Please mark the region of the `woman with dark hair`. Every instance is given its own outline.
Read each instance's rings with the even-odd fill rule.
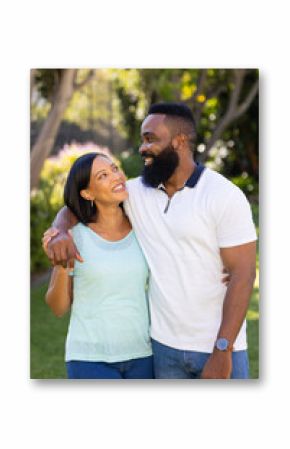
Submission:
[[[54,267],[46,297],[46,301],[56,316],[61,316],[71,308],[70,323],[66,343],[65,356],[68,378],[91,379],[106,379],[153,378],[153,365],[149,329],[149,316],[146,289],[148,274],[148,267],[130,224],[122,208],[122,203],[128,196],[125,184],[125,176],[115,163],[107,156],[97,153],[89,153],[76,160],[69,173],[64,191],[65,203],[80,222],[72,228],[72,236],[83,261],[75,261],[73,269],[60,266]]]

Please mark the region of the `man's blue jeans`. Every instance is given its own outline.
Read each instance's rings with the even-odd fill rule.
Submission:
[[[68,379],[153,379],[153,356],[148,357],[134,359],[122,362],[111,363],[101,362],[79,361],[72,361],[66,362],[67,372]]]
[[[154,364],[155,378],[160,379],[199,379],[204,366],[210,355],[209,353],[191,351],[187,351],[175,349],[162,344],[152,339],[152,343],[154,358]],[[231,377],[233,379],[245,379],[249,378],[249,364],[247,351],[236,351],[232,353],[232,361],[233,367]]]

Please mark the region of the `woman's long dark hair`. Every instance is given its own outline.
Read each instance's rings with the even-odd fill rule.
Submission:
[[[64,201],[66,205],[82,223],[87,224],[95,219],[97,212],[95,204],[92,205],[91,201],[85,200],[80,194],[81,190],[86,189],[89,185],[92,166],[93,162],[96,157],[104,157],[110,160],[109,157],[102,153],[92,152],[94,153],[89,153],[82,156],[77,159],[72,166],[68,175],[64,189]]]

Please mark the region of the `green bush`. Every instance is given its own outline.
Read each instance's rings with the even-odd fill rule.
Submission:
[[[121,153],[120,160],[122,168],[128,179],[134,178],[140,176],[143,166],[143,162],[140,156],[137,154],[130,153],[129,151],[125,151]]]
[[[251,197],[253,198],[258,196],[258,184],[256,180],[245,172],[240,176],[231,178],[231,181],[239,187],[245,194],[248,198]]]
[[[31,192],[30,220],[31,230],[31,271],[34,272],[43,270],[49,267],[50,263],[42,249],[41,243],[41,239],[44,231],[50,227],[58,211],[63,205],[63,189],[68,172],[73,162],[84,153],[93,152],[102,152],[106,154],[110,154],[107,148],[100,147],[94,144],[80,145],[67,145],[61,150],[57,156],[46,159],[40,177],[39,187]]]
[[[62,206],[62,201],[53,206],[50,199],[51,196],[49,186],[42,182],[42,189],[35,192],[31,197],[30,217],[31,235],[31,271],[33,272],[42,270],[49,267],[51,265],[42,249],[41,243],[41,239],[44,231],[49,228],[57,212]]]

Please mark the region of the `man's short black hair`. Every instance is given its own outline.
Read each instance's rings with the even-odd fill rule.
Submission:
[[[168,102],[166,103],[156,103],[151,105],[149,109],[148,114],[164,114],[170,116],[180,117],[186,119],[190,121],[194,124],[194,119],[192,113],[190,109],[187,105],[183,103],[173,102]]]
[[[151,105],[148,111],[148,115],[155,114],[163,114],[166,116],[165,121],[171,131],[173,136],[179,134],[185,134],[188,138],[188,143],[193,151],[193,147],[196,135],[195,124],[192,112],[188,106],[184,103],[178,102],[162,102],[160,103],[156,103]]]

